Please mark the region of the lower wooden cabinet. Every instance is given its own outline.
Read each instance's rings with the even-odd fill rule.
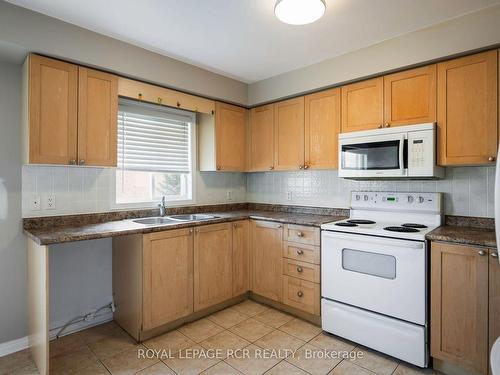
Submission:
[[[493,251],[483,248],[433,242],[431,248],[431,356],[444,361],[449,362],[480,374],[487,374],[488,368],[489,347],[488,342],[493,340],[493,336],[498,335],[498,320],[499,302],[498,286],[500,281],[498,267],[498,259],[492,257]],[[489,262],[488,258],[493,258],[495,262]],[[491,287],[495,282],[497,287]]]
[[[282,255],[281,257],[282,249],[283,225],[278,223],[261,221],[251,221],[251,248],[252,258],[251,262],[252,274],[252,284],[251,286],[252,292],[272,300],[280,302],[282,299]]]
[[[192,229],[182,229],[148,234],[143,236],[143,322],[143,326],[145,330],[154,328],[188,315],[193,312],[193,240]]]
[[[194,248],[194,311],[198,311],[222,302],[232,297],[232,232],[230,223],[224,223],[198,227],[195,229]]]
[[[490,249],[489,264],[489,353],[491,348],[498,337],[500,337],[500,264],[498,261],[498,249]]]
[[[320,314],[320,284],[284,275],[283,278],[283,303],[290,306],[307,312],[311,314],[318,315]]]
[[[249,284],[250,284],[249,280],[250,276],[249,271],[249,220],[241,220],[233,223],[232,238],[233,262],[232,284],[233,292],[233,296],[237,296],[247,292],[250,288]]]

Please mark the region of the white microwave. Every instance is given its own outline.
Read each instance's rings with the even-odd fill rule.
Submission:
[[[408,178],[421,179],[440,178],[444,176],[444,169],[436,165],[436,123],[421,124],[339,134],[339,177],[355,179],[369,179],[388,178],[399,179]]]

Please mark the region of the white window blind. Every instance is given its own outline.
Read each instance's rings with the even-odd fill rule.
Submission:
[[[121,101],[119,106],[118,119],[118,167],[128,170],[176,173],[191,173],[191,147],[190,130],[192,117],[170,112],[168,109],[158,108],[140,103],[134,102]]]

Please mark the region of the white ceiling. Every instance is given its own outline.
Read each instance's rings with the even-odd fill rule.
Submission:
[[[9,2],[62,20],[207,69],[249,83],[303,67],[462,15],[500,2],[500,0],[326,0],[327,9],[324,17],[314,24],[303,26],[292,26],[281,23],[275,17],[273,11],[275,0],[42,0],[8,0]]]

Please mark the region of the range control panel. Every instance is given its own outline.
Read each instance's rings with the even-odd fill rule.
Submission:
[[[441,206],[442,194],[440,193],[412,192],[351,192],[351,208],[356,209],[387,210],[421,211],[430,212],[441,212]]]

